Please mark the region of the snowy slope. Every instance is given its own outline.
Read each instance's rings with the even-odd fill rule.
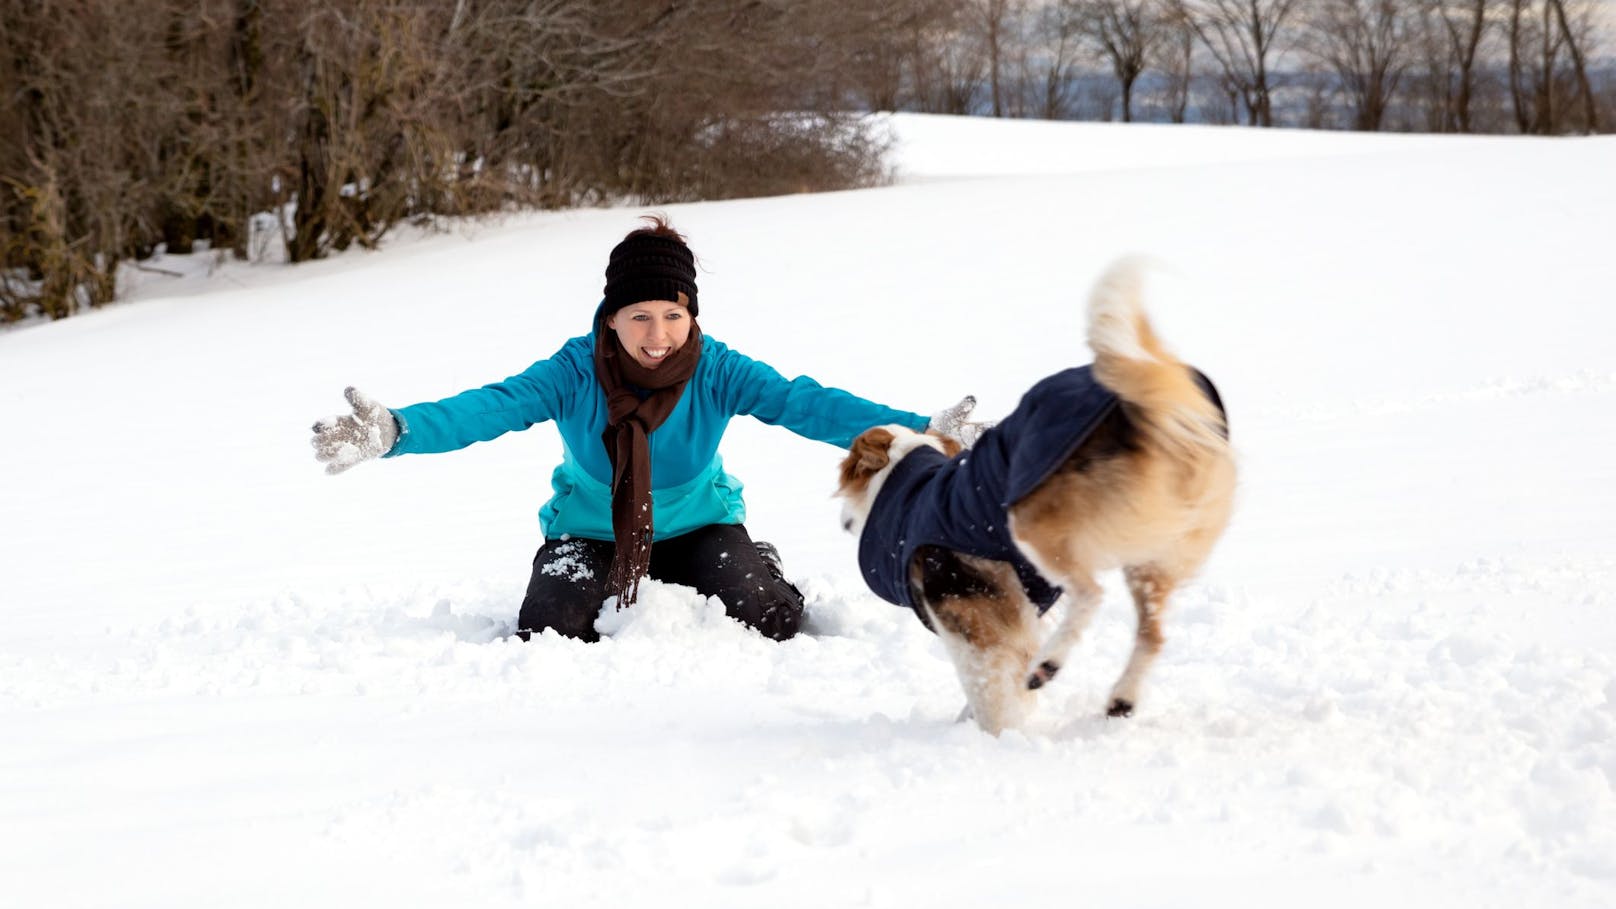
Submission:
[[[129,304],[0,336],[0,902],[17,906],[564,905],[970,906],[1059,897],[1105,906],[1616,905],[1616,368],[1608,353],[1616,272],[1616,141],[1445,138],[896,117],[901,181],[880,190],[670,207],[701,259],[704,330],[754,357],[894,405],[930,412],[974,392],[985,415],[1004,414],[1036,377],[1088,358],[1079,333],[1087,285],[1119,253],[1156,256],[1151,312],[1168,344],[1216,378],[1228,403],[1243,473],[1237,519],[1201,579],[1177,598],[1162,659],[1132,720],[1100,715],[1133,629],[1118,588],[1027,731],[994,739],[952,721],[963,701],[939,646],[916,621],[865,591],[830,497],[838,451],[744,419],[735,422],[724,457],[746,484],[754,535],[776,542],[810,600],[809,633],[778,646],[736,626],[690,591],[653,584],[600,644],[509,640],[559,442],[547,426],[446,456],[402,458],[326,478],[307,448],[308,423],[340,408],[346,383],[396,407],[509,376],[587,328],[607,248],[634,224],[635,209],[516,216],[294,268],[167,260],[184,280],[143,274]]]

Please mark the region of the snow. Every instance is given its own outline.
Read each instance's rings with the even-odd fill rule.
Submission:
[[[1201,577],[1175,597],[1164,650],[1132,719],[1105,719],[1105,695],[1127,656],[1133,621],[1116,577],[1094,625],[1024,731],[993,738],[955,720],[963,700],[938,640],[862,586],[832,498],[839,451],[742,418],[732,425],[725,464],[745,481],[753,535],[775,542],[810,603],[805,634],[779,645],[741,628],[693,591],[647,581],[634,609],[603,614],[601,643],[509,637],[539,539],[535,517],[560,447],[548,425],[449,455],[392,459],[328,478],[312,457],[308,430],[352,384],[397,407],[514,374],[588,327],[606,252],[640,211],[584,210],[479,222],[296,268],[165,258],[182,279],[142,273],[129,304],[0,334],[0,892],[8,906],[466,905],[973,906],[1052,897],[1106,906],[1616,905],[1616,370],[1608,353],[1616,272],[1616,141],[1374,136],[897,116],[897,184],[854,192],[669,207],[700,257],[704,331],[781,369],[928,414],[974,393],[980,417],[1002,416],[1037,377],[1086,359],[1081,305],[1091,284],[1114,257],[1137,252],[1164,264],[1146,293],[1165,342],[1219,382],[1243,469],[1236,520]]]

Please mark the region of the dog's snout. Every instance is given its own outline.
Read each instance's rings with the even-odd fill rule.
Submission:
[[[852,519],[848,518],[843,518],[842,524],[844,531],[851,532],[854,523]]]

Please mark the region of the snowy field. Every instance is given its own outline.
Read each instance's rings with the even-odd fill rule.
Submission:
[[[1142,251],[1163,263],[1148,304],[1166,342],[1220,383],[1243,468],[1236,520],[1202,576],[1177,597],[1163,655],[1133,719],[1104,719],[1105,694],[1127,656],[1133,616],[1114,577],[1102,613],[1025,732],[993,738],[953,721],[963,701],[940,645],[912,617],[866,592],[831,497],[839,451],[742,418],[732,426],[725,461],[746,483],[753,535],[776,542],[809,601],[808,633],[779,645],[742,629],[688,590],[650,583],[635,610],[603,617],[603,642],[510,638],[559,441],[548,425],[448,455],[394,459],[327,478],[311,456],[308,424],[342,408],[347,383],[397,407],[507,377],[587,330],[607,252],[640,210],[590,210],[487,221],[295,268],[166,258],[116,307],[0,335],[0,905],[21,907],[550,906],[890,907],[1016,905],[1282,907],[1616,905],[1616,147],[1616,138],[1551,140],[1364,136],[1233,129],[1005,122],[897,117],[899,182],[879,190],[669,207],[700,257],[704,330],[753,357],[893,405],[929,413],[973,392],[986,416],[1003,415],[1037,377],[1089,359],[1080,334],[1088,285],[1117,254]]]

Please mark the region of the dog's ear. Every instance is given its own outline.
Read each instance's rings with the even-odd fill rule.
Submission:
[[[896,436],[891,431],[879,426],[866,431],[855,440],[852,451],[858,455],[859,465],[866,472],[873,474],[886,466],[890,459],[889,450]]]
[[[866,431],[855,438],[841,466],[841,485],[845,490],[858,479],[869,477],[886,466],[889,460],[888,450],[895,437],[892,431],[876,426]]]
[[[964,449],[963,445],[957,440],[949,436],[943,435],[939,433],[931,433],[941,440],[943,452],[947,457],[952,458],[962,452]]]

